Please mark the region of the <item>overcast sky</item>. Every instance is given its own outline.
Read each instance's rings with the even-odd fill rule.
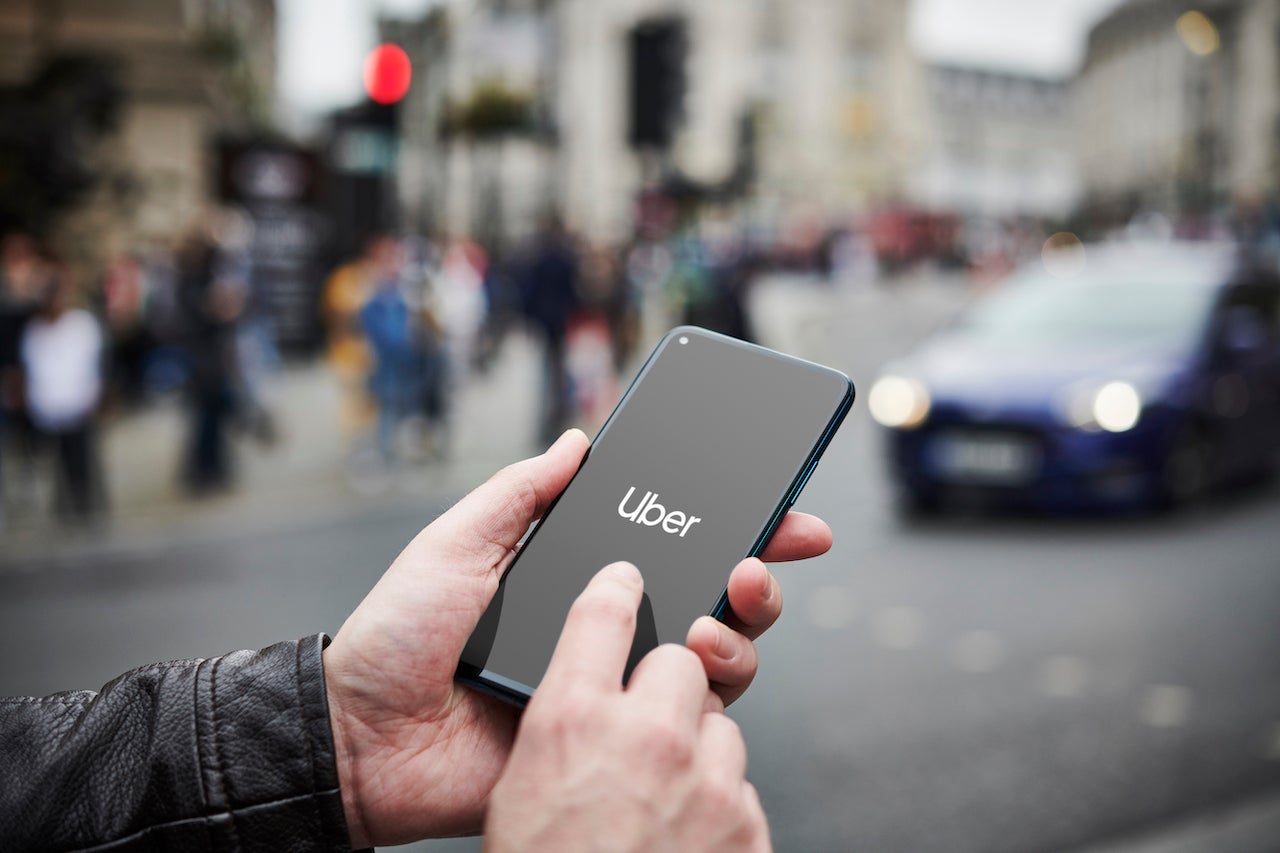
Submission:
[[[924,59],[1050,75],[1066,75],[1077,67],[1088,25],[1121,0],[911,0],[910,39]],[[400,17],[418,14],[438,0],[278,0],[280,33],[280,93],[291,111],[311,115],[355,102],[361,95],[361,62],[376,38],[374,21],[379,11]]]

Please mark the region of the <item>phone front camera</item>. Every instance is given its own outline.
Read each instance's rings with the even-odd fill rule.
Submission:
[[[682,345],[687,344],[689,340],[687,336],[683,336],[679,338],[679,343]]]

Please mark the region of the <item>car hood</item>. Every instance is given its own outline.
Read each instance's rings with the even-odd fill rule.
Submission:
[[[999,345],[960,334],[947,334],[931,341],[913,355],[886,370],[914,377],[926,385],[935,404],[978,405],[991,412],[1046,412],[1059,406],[1072,389],[1094,387],[1116,380],[1132,383],[1147,401],[1159,396],[1186,362],[1188,355],[1175,349],[1135,344],[1081,345]]]

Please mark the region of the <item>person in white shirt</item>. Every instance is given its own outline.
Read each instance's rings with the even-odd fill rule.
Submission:
[[[103,338],[99,324],[88,311],[72,307],[70,273],[63,264],[51,264],[52,277],[38,313],[26,324],[20,347],[28,414],[35,427],[53,446],[57,462],[56,510],[67,520],[87,520],[102,508],[103,496],[95,433],[95,420],[103,390],[102,367]]]

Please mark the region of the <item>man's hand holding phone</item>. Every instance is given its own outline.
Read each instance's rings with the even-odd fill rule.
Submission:
[[[757,793],[745,779],[747,751],[738,727],[716,707],[707,711],[709,681],[698,653],[672,643],[655,648],[638,664],[624,690],[622,679],[634,633],[644,580],[633,565],[620,563],[602,569],[574,603],[543,681],[527,708],[507,767],[492,793],[486,828],[489,851],[593,851],[607,848],[627,850],[768,850],[768,828]]]
[[[325,653],[325,672],[345,811],[354,847],[476,832],[481,828],[494,786],[507,767],[519,717],[514,707],[459,685],[453,678],[463,648],[491,599],[522,535],[572,479],[589,445],[585,434],[571,429],[543,455],[507,467],[427,527],[410,543],[346,623]],[[575,751],[604,754],[641,748],[643,740],[666,758],[633,766],[621,782],[638,805],[660,787],[686,791],[691,827],[707,801],[724,806],[733,778],[742,783],[746,751],[711,776],[707,761],[736,756],[742,741],[727,718],[702,713],[738,698],[756,674],[756,656],[751,642],[781,614],[781,591],[761,561],[751,558],[734,568],[728,587],[732,627],[704,616],[689,629],[688,650],[663,646],[639,665],[626,692],[620,685],[626,649],[606,699],[594,686],[570,687],[587,656],[608,642],[598,619],[578,618],[556,648],[557,680],[565,685],[536,693],[523,732],[504,790],[522,791],[530,778],[565,797],[574,790],[574,766],[547,766],[533,758],[552,748],[547,738],[572,738]],[[832,542],[829,527],[814,516],[791,512],[779,527],[763,556],[770,561],[805,559],[825,552]],[[649,722],[620,739],[612,724],[580,709],[557,721],[556,704],[588,693],[595,708],[618,708],[626,720],[636,720],[640,708],[665,715],[660,734]],[[747,786],[734,832],[768,846],[750,806],[754,795]],[[501,842],[511,810],[498,793],[490,825],[496,849],[515,849]],[[593,582],[588,602],[605,582],[608,595],[623,595],[627,582],[612,569]]]

